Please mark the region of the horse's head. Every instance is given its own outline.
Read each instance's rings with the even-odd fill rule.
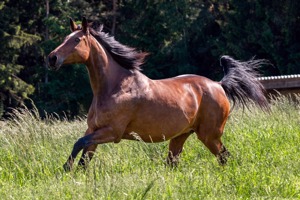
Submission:
[[[83,18],[81,26],[80,25],[76,25],[74,21],[70,18],[70,28],[72,32],[72,33],[67,36],[62,44],[60,45],[53,51],[49,54],[48,59],[49,65],[51,69],[57,70],[64,64],[85,63],[87,60],[89,56],[90,49],[88,40],[89,38],[89,27],[88,29],[89,24],[85,18]]]

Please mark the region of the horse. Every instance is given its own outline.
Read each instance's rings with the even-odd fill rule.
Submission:
[[[217,159],[220,165],[225,165],[230,154],[221,141],[221,137],[227,120],[231,110],[237,103],[243,107],[250,109],[249,105],[253,103],[263,110],[268,109],[268,103],[264,95],[265,91],[262,85],[257,79],[258,73],[256,69],[266,61],[262,59],[252,59],[248,61],[238,61],[229,56],[221,56],[220,62],[225,74],[221,81],[217,82],[202,76],[188,74],[160,80],[152,80],[141,72],[141,66],[148,53],[139,51],[134,48],[121,44],[107,33],[103,32],[103,24],[92,22],[88,22],[86,18],[82,19],[81,25],[77,25],[70,17],[70,26],[71,32],[59,46],[48,55],[49,69],[58,70],[62,65],[78,63],[85,64],[88,71],[93,97],[87,116],[87,123],[88,127],[84,135],[75,142],[71,153],[63,167],[67,171],[71,170],[76,157],[82,149],[82,155],[77,165],[85,168],[94,155],[97,145],[105,143],[119,143],[122,139],[133,140],[141,140],[147,143],[163,142],[170,140],[167,158],[167,163],[173,166],[177,165],[184,143],[191,134],[195,133],[197,137],[210,151]],[[231,107],[230,102],[234,103]]]

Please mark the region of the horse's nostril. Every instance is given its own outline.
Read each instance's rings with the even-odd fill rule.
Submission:
[[[56,55],[52,56],[49,56],[48,60],[49,62],[50,67],[51,66],[55,66],[57,59],[58,59]]]

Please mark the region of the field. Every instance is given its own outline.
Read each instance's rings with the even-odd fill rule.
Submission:
[[[40,121],[37,111],[17,110],[11,121],[0,122],[0,199],[7,199],[139,199],[260,199],[300,199],[300,97],[297,102],[291,102],[285,98],[278,98],[272,102],[272,112],[268,114],[253,108],[244,112],[240,109],[235,110],[228,121],[223,138],[224,143],[232,155],[225,167],[219,166],[216,159],[193,134],[187,141],[178,168],[172,168],[165,165],[168,143],[146,144],[142,142],[122,141],[118,144],[104,144],[98,147],[96,155],[86,171],[76,169],[68,173],[63,172],[62,166],[70,152],[74,143],[84,132],[86,128],[85,118],[71,121],[65,120],[57,120],[52,116]]]

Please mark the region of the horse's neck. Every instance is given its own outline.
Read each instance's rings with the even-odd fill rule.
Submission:
[[[114,61],[110,55],[106,53],[104,49],[99,45],[92,47],[89,60],[86,64],[89,72],[90,81],[94,96],[101,96],[106,94],[112,91],[115,87],[122,79],[130,74],[130,72],[120,66]]]

